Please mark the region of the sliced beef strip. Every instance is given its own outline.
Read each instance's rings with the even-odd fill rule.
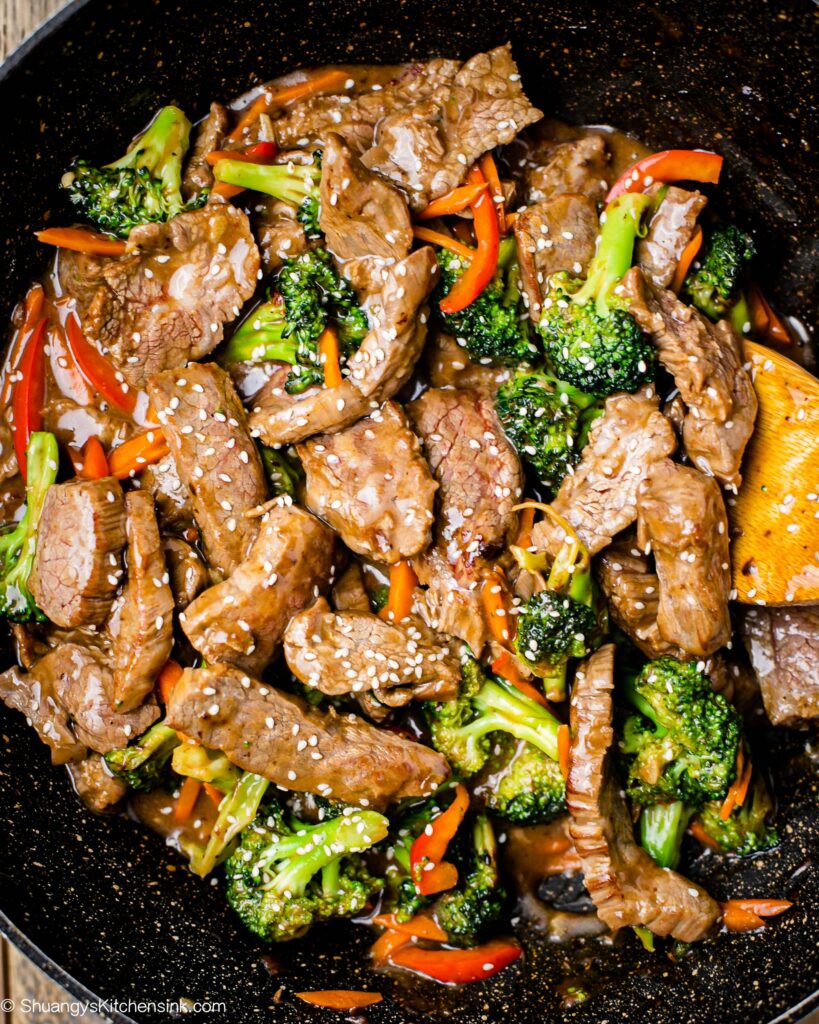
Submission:
[[[80,761],[87,755],[87,746],[76,737],[71,727],[68,713],[58,700],[55,691],[53,675],[45,670],[24,672],[15,666],[0,675],[0,698],[6,706],[25,715],[28,723],[34,728],[42,742],[50,747],[52,764],[57,765]]]
[[[653,552],[659,582],[658,629],[663,640],[684,650],[691,657],[706,657],[727,643],[732,633],[728,605],[731,583],[731,571],[727,517],[721,492],[716,481],[691,468],[664,460],[651,467],[640,488],[637,507],[638,544],[641,550]]]
[[[479,582],[477,578],[462,582],[456,578],[454,568],[449,564],[440,548],[435,545],[413,564],[425,589],[417,588],[414,594],[413,610],[433,631],[462,639],[468,646],[477,658],[491,637],[483,612]]]
[[[77,277],[60,267],[62,287],[77,300],[77,310],[87,337],[112,361],[131,387],[142,388],[150,376],[165,369],[184,366],[189,360],[203,358],[222,341],[224,324],[238,317],[242,305],[255,291],[260,264],[258,251],[245,213],[226,202],[213,202],[200,209],[178,215],[166,223],[143,224],[131,230],[126,256],[87,265],[97,276],[85,280],[79,292],[71,292],[71,280]]]
[[[96,813],[102,813],[116,804],[126,795],[128,788],[125,782],[109,773],[100,754],[93,754],[81,761],[68,764],[68,769],[74,789],[83,804],[90,810]]]
[[[201,593],[178,618],[192,645],[208,663],[231,663],[251,672],[261,672],[276,654],[290,618],[330,587],[334,571],[335,539],[331,530],[309,513],[277,499],[260,518],[258,535],[247,557],[226,580]]]
[[[677,442],[672,426],[659,409],[659,400],[651,387],[645,387],[633,395],[620,393],[606,399],[604,414],[594,422],[580,462],[573,473],[565,478],[553,503],[554,509],[569,522],[592,555],[610,545],[615,535],[636,521],[638,487],[653,464],[674,452]],[[563,539],[563,532],[546,519],[534,525],[533,542],[539,549],[555,553]]]
[[[411,208],[418,210],[461,183],[468,168],[486,151],[511,142],[522,129],[540,119],[542,113],[531,105],[523,92],[509,44],[472,57],[459,69],[451,83],[435,89],[426,99],[384,117],[377,125],[374,146],[361,157],[366,166],[378,170],[401,186],[409,194]]]
[[[362,569],[358,562],[351,562],[342,573],[333,587],[331,592],[332,604],[337,611],[348,611],[367,612],[371,610],[368,592],[365,586]]]
[[[707,198],[698,191],[691,192],[673,185],[668,187],[664,196],[651,220],[645,237],[638,240],[636,248],[637,261],[646,276],[656,287],[667,288],[671,283],[683,251],[693,237],[699,215],[707,203]],[[663,186],[656,184],[648,191],[656,195]]]
[[[649,557],[639,549],[635,535],[631,534],[624,539],[616,541],[601,553],[596,564],[596,575],[607,601],[611,619],[649,659],[654,659],[667,655],[686,661],[690,655],[662,638],[657,621],[660,597],[660,584]]]
[[[126,540],[124,499],[119,482],[113,476],[97,480],[74,479],[65,483],[52,485],[47,491],[38,528],[37,549],[30,582],[32,592],[39,607],[51,621],[62,627],[101,625],[108,615],[122,574],[121,553]]]
[[[453,336],[436,330],[428,339],[425,349],[425,360],[431,386],[436,388],[451,387],[474,390],[493,396],[500,386],[513,376],[514,371],[507,367],[484,365],[471,360],[465,348]]]
[[[149,394],[160,420],[180,478],[190,491],[195,518],[201,532],[206,555],[214,568],[225,576],[233,571],[245,556],[258,530],[258,521],[244,517],[244,513],[263,503],[267,496],[267,483],[259,454],[248,428],[244,409],[227,374],[215,364],[193,364],[182,370],[169,370],[150,378]]]
[[[384,271],[386,279],[368,306],[371,328],[360,347],[348,360],[348,373],[337,388],[310,388],[301,395],[289,395],[284,391],[282,374],[273,377],[258,395],[250,420],[251,427],[266,444],[277,446],[295,443],[315,434],[343,429],[378,407],[397,392],[409,379],[422,350],[426,336],[426,315],[423,308],[438,270],[434,252],[430,247],[423,247]]]
[[[121,596],[112,643],[113,684],[109,696],[114,707],[122,711],[132,711],[153,689],[156,678],[169,656],[173,645],[173,620],[174,602],[152,498],[147,492],[133,491],[125,496],[127,545],[127,580]]]
[[[740,466],[745,447],[753,432],[757,409],[757,399],[750,376],[743,366],[740,342],[727,320],[715,324],[681,301],[669,290],[654,287],[638,268],[632,268],[623,279],[623,291],[631,300],[630,311],[657,348],[661,362],[672,375],[688,410],[683,427],[683,437],[687,455],[702,472],[715,476],[725,485],[738,488],[741,482]]]
[[[419,440],[410,427],[403,409],[390,400],[368,417],[339,432],[318,436],[296,447],[306,474],[305,502],[309,508],[332,526],[352,551],[390,565],[418,554],[429,545],[434,520],[433,503],[437,485],[421,452]]]
[[[744,650],[738,651],[736,647],[732,650],[719,651],[706,660],[704,669],[710,680],[713,691],[721,694],[753,725],[755,716],[764,713],[761,700],[761,694],[759,682],[750,664],[746,659]]]
[[[325,235],[327,246],[339,260],[372,257],[401,260],[407,256],[413,244],[412,226],[406,200],[394,186],[364,166],[339,135],[330,132],[327,137],[323,154],[320,190],[321,204],[320,226]]]
[[[254,234],[259,248],[262,266],[265,274],[269,276],[276,272],[287,259],[297,257],[307,250],[309,243],[303,227],[297,217],[297,213],[292,204],[269,196],[262,196],[254,204],[251,219]]]
[[[535,150],[533,164],[528,167],[525,174],[526,202],[535,203],[566,193],[586,196],[596,203],[602,201],[608,189],[610,180],[609,155],[605,141],[600,135],[589,135],[583,138],[556,144],[542,145]]]
[[[596,207],[593,201],[586,196],[574,194],[561,194],[532,205],[519,212],[514,225],[517,252],[521,278],[531,320],[536,323],[540,320],[543,299],[551,275],[563,271],[582,277],[595,253],[599,224]]]
[[[773,724],[803,729],[819,720],[819,607],[785,607],[752,607],[745,610],[740,623],[740,630],[760,686],[766,713]]]
[[[203,560],[194,547],[182,539],[174,536],[166,536],[162,541],[166,569],[169,576],[170,587],[173,597],[174,605],[177,611],[183,611],[200,593],[211,585],[210,574]]]
[[[186,669],[174,689],[166,718],[168,724],[212,749],[222,750],[238,767],[260,774],[288,790],[314,793],[347,803],[381,808],[407,797],[429,796],[450,774],[445,759],[430,749],[370,725],[351,714],[343,715],[310,707],[305,701],[253,680],[234,667],[219,665],[203,669]]]
[[[198,125],[182,180],[182,195],[185,200],[189,200],[199,195],[202,190],[211,188],[214,182],[213,171],[206,158],[209,153],[220,149],[230,125],[227,109],[221,104],[213,102],[210,107],[208,115]]]
[[[159,525],[164,530],[184,529],[194,525],[195,517],[189,489],[180,478],[173,455],[169,454],[156,463],[145,467],[135,480],[139,488],[150,493],[154,499]]]
[[[579,666],[571,698],[570,722],[572,739],[566,801],[571,815],[569,830],[581,862],[587,889],[603,922],[615,932],[623,927],[645,926],[660,936],[668,935],[687,943],[703,938],[720,918],[720,907],[703,889],[674,871],[660,868],[635,841],[631,817],[615,771],[612,691],[615,647],[607,644]]]
[[[284,635],[284,654],[290,669],[301,682],[330,696],[374,690],[377,696],[395,688],[409,690],[411,697],[426,700],[449,700],[457,696],[460,682],[460,658],[449,639],[433,633],[419,620],[410,617],[399,624],[388,623],[370,612],[334,612],[324,598],[320,598],[314,605],[293,617]]]

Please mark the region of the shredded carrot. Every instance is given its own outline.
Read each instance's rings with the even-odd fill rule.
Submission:
[[[385,963],[393,952],[410,942],[410,936],[393,930],[387,930],[377,939],[370,949],[370,953],[374,960],[379,963]]]
[[[720,810],[720,816],[721,820],[726,821],[730,816],[736,806],[737,796],[744,769],[744,745],[741,741],[737,751],[736,762],[736,772],[735,779],[729,788]]]
[[[182,674],[182,668],[174,659],[169,659],[160,671],[156,683],[162,703],[167,706],[171,696],[172,691]]]
[[[24,350],[30,334],[42,318],[42,313],[45,297],[43,288],[39,285],[34,285],[28,290],[24,302],[23,320],[19,328],[15,333],[3,371],[2,393],[0,391],[0,407],[5,408],[10,404],[13,387],[13,378],[17,370]]]
[[[558,743],[558,758],[560,769],[564,779],[568,778],[570,767],[570,732],[568,724],[563,724],[559,726],[557,739]]]
[[[753,770],[753,765],[749,757],[746,763],[742,778],[740,780],[736,794],[735,808],[742,807],[745,801],[749,787]]]
[[[718,843],[708,835],[700,822],[695,820],[690,823],[690,831],[693,837],[702,845],[715,850],[719,850],[720,848]]]
[[[108,459],[111,474],[118,479],[122,480],[134,475],[149,465],[158,462],[170,452],[162,431],[158,428],[153,428],[147,432],[137,435],[111,451]]]
[[[263,91],[246,109],[241,115],[239,122],[227,137],[229,141],[237,141],[261,114],[322,92],[333,92],[338,90],[346,83],[348,74],[338,69],[331,69],[314,75],[304,81],[287,86],[271,92]]]
[[[422,221],[459,213],[468,208],[489,185],[485,181],[461,186],[453,189],[446,194],[428,204],[424,209],[417,214],[417,219]]]
[[[527,507],[523,509],[519,518],[519,525],[518,534],[515,543],[518,547],[526,549],[530,548],[533,542],[532,533],[534,523],[535,511],[534,507]]]
[[[204,791],[217,808],[219,807],[225,794],[211,783],[204,783],[203,785]]]
[[[703,234],[701,226],[697,225],[690,240],[684,248],[682,252],[670,286],[671,290],[678,293],[684,282],[692,263],[700,249],[703,241]]]
[[[474,255],[474,250],[451,237],[440,232],[421,226],[415,225],[413,229],[413,234],[416,239],[448,250],[470,262]]]
[[[336,388],[342,384],[342,376],[340,366],[340,353],[337,333],[332,326],[327,326],[322,333],[318,340],[318,352],[324,375],[324,386],[328,388]]]
[[[375,917],[372,923],[406,936],[422,939],[443,942],[447,942],[447,934],[437,923],[433,918],[420,912],[406,922],[398,921],[395,914],[382,914]]]
[[[548,703],[543,695],[536,688],[520,675],[515,661],[509,650],[504,650],[492,663],[491,667],[493,672],[509,682],[529,698],[543,707],[548,708]]]
[[[389,596],[387,603],[381,611],[380,617],[388,621],[397,622],[405,618],[411,612],[413,601],[413,593],[419,582],[409,560],[402,560],[391,567],[390,574]]]
[[[515,631],[515,624],[509,614],[508,592],[505,577],[502,571],[496,567],[487,575],[481,590],[481,599],[485,618],[491,634],[496,641],[504,646],[508,646],[514,637]]]
[[[41,243],[91,255],[116,256],[124,255],[126,251],[126,244],[123,240],[113,239],[87,229],[67,227],[69,228],[49,228],[34,233]]]
[[[299,992],[295,993],[297,997],[308,1003],[325,1008],[341,1011],[348,1011],[374,1005],[382,1001],[383,997],[380,993],[373,992],[342,990],[324,990],[326,991]]]
[[[495,205],[498,221],[499,231],[502,236],[507,234],[508,228],[505,207],[505,196],[495,161],[491,153],[487,152],[480,160],[480,168],[488,184]]]
[[[202,786],[200,781],[191,777],[186,777],[183,782],[173,812],[174,819],[178,822],[186,821],[192,814]]]
[[[788,345],[792,340],[790,332],[784,323],[778,316],[765,298],[758,286],[751,284],[748,289],[747,297],[752,329],[761,339]]]

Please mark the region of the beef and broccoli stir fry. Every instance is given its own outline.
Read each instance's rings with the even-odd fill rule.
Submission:
[[[743,459],[759,410],[743,339],[787,343],[787,329],[753,282],[753,238],[712,211],[723,158],[697,149],[654,153],[608,129],[573,129],[549,120],[528,101],[508,46],[460,62],[442,59],[391,67],[335,67],[288,75],[228,108],[216,102],[195,129],[181,109],[167,105],[113,163],[78,158],[58,182],[75,223],[38,232],[56,254],[49,272],[19,303],[2,380],[0,604],[18,659],[0,678],[1,700],[24,715],[92,810],[125,808],[162,832],[199,877],[221,872],[228,901],[246,927],[267,943],[295,939],[330,919],[354,917],[374,929],[374,965],[411,970],[448,984],[484,978],[517,960],[520,876],[577,875],[589,896],[585,912],[539,907],[551,939],[631,930],[674,955],[721,930],[751,930],[789,906],[770,892],[721,904],[683,873],[693,850],[715,857],[762,856],[779,842],[758,724],[803,727],[819,716],[819,617],[813,607],[739,607],[732,584],[730,502],[742,486]]]

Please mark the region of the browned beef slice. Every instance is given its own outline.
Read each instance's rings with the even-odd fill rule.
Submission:
[[[61,277],[66,291],[77,300],[79,314],[86,334],[116,366],[130,386],[140,389],[151,375],[168,368],[184,366],[191,359],[202,359],[222,341],[224,324],[236,318],[243,303],[253,295],[257,282],[259,254],[245,213],[226,202],[213,202],[198,210],[182,213],[166,223],[150,223],[133,228],[128,241],[128,254],[122,258],[99,261],[90,268],[97,275],[85,281],[78,294],[69,287],[76,274]]]
[[[426,700],[447,700],[457,696],[460,679],[460,658],[449,640],[433,633],[419,620],[410,617],[399,624],[390,623],[369,612],[334,612],[323,598],[292,619],[285,633],[284,652],[289,668],[300,681],[331,696],[375,690],[377,694],[397,688],[410,690],[409,696]]]
[[[413,611],[434,631],[462,639],[468,645],[475,656],[479,655],[490,637],[482,608],[480,583],[477,578],[460,581],[439,546],[433,546],[421,558],[414,561],[413,566],[426,589],[415,589]]]
[[[244,517],[245,512],[263,503],[267,496],[267,486],[261,459],[248,429],[244,409],[227,374],[215,364],[193,364],[180,371],[169,370],[150,378],[149,394],[160,419],[180,477],[190,490],[195,518],[201,532],[206,554],[213,567],[223,574],[229,574],[244,558],[257,532],[258,522]]]
[[[287,259],[301,255],[308,247],[308,240],[303,227],[297,217],[297,211],[290,203],[267,196],[261,196],[254,202],[251,220],[254,234],[259,248],[263,270],[268,275],[275,273]]]
[[[437,486],[421,453],[418,438],[410,428],[403,408],[390,400],[370,416],[337,433],[318,436],[297,447],[306,475],[306,505],[338,531],[347,546],[357,553],[388,564],[416,555],[429,545],[434,517],[432,509]]]
[[[615,932],[623,927],[644,926],[660,936],[670,935],[683,942],[692,942],[704,937],[720,917],[720,907],[704,890],[676,872],[658,867],[647,853],[635,842],[631,817],[613,765],[613,710],[612,695],[615,646],[606,645],[579,666],[571,698],[570,726],[572,739],[567,794],[570,816],[570,833],[581,861],[586,887],[603,922]]]
[[[51,486],[46,495],[38,528],[37,551],[31,577],[31,588],[38,605],[51,621],[62,627],[100,625],[108,615],[122,572],[121,552],[125,542],[125,516],[123,496],[119,482],[113,476],[98,480],[77,479]]]
[[[154,500],[159,524],[162,529],[184,529],[193,525],[195,517],[189,489],[180,479],[173,456],[169,454],[156,463],[145,467],[136,479],[140,488],[150,493]]]
[[[0,416],[0,483],[14,477],[18,471],[18,465],[14,447],[12,430],[5,418]]]
[[[653,464],[674,452],[677,444],[673,428],[660,411],[658,399],[651,388],[646,387],[633,395],[621,393],[606,399],[604,414],[593,425],[582,457],[574,473],[565,478],[553,503],[555,510],[569,522],[592,555],[610,545],[615,535],[633,523],[637,515],[637,490]],[[562,532],[547,519],[535,524],[533,539],[538,548],[555,552],[562,540]]]
[[[718,651],[705,661],[705,671],[709,677],[713,691],[721,694],[743,714],[750,723],[754,724],[754,717],[762,712],[760,685],[752,667],[746,657],[744,650],[738,650],[736,645],[731,651]]]
[[[68,768],[73,787],[85,806],[94,813],[101,813],[119,802],[125,795],[128,788],[125,782],[109,773],[100,754],[93,754],[81,761],[69,764]]]
[[[773,724],[794,727],[804,727],[819,719],[819,607],[802,607],[787,606],[778,608],[755,607],[745,609],[740,629],[761,689],[765,711]]]
[[[654,287],[637,268],[632,268],[623,280],[624,293],[631,299],[630,311],[657,348],[661,362],[672,375],[688,410],[684,423],[683,436],[686,451],[693,463],[705,473],[715,476],[724,484],[738,488],[741,481],[740,466],[745,447],[752,434],[757,410],[757,399],[749,374],[743,367],[740,342],[727,320],[714,324],[695,310],[681,302],[671,291]]]
[[[77,739],[71,727],[68,713],[56,697],[53,675],[45,670],[25,672],[15,666],[0,675],[0,698],[8,707],[25,715],[28,722],[35,730],[42,742],[51,747],[51,762],[56,765],[83,760],[87,753],[86,744]]]
[[[395,187],[364,166],[339,135],[331,133],[327,135],[322,162],[320,227],[325,234],[327,247],[341,260],[368,257],[403,259],[409,252],[413,242],[412,227],[406,200]]]
[[[202,559],[194,547],[178,537],[170,536],[163,538],[162,544],[169,581],[175,607],[177,611],[182,611],[205,589],[211,585],[210,575]]]
[[[113,706],[123,711],[133,710],[153,688],[156,677],[168,658],[173,644],[173,618],[174,604],[152,498],[147,492],[133,491],[125,496],[127,545],[127,580],[114,615],[111,629],[113,641],[112,648],[113,684],[110,694]]]
[[[610,182],[609,155],[604,139],[598,135],[590,135],[583,138],[546,146],[535,151],[534,165],[527,168],[525,176],[527,202],[533,203],[565,193],[584,195],[596,202],[603,201]],[[542,153],[542,159],[537,159]]]
[[[333,587],[331,594],[333,607],[338,611],[351,611],[366,612],[370,611],[370,604],[360,564],[352,561],[342,573]]]
[[[180,622],[192,645],[208,663],[232,663],[252,672],[260,672],[273,659],[290,618],[329,588],[334,570],[335,538],[331,530],[312,515],[296,506],[277,500],[261,516],[258,536],[247,557],[226,580],[206,590],[196,598],[180,616]]]
[[[258,396],[249,423],[267,445],[277,445],[295,443],[315,434],[340,430],[377,408],[407,382],[421,353],[426,335],[426,316],[421,314],[438,268],[433,249],[424,246],[399,263],[384,270],[385,279],[378,294],[373,296],[368,307],[371,329],[359,348],[349,359],[342,384],[335,388],[310,388],[301,395],[289,395],[284,391],[282,375],[274,377]]]
[[[671,283],[683,251],[693,236],[699,215],[707,202],[707,198],[698,191],[691,192],[673,185],[667,188],[663,199],[651,220],[645,237],[638,240],[636,248],[637,261],[647,277],[657,287],[667,288]],[[651,188],[657,190],[663,186],[656,185]]]
[[[382,807],[407,797],[430,795],[449,775],[446,759],[426,747],[373,727],[351,714],[340,715],[310,707],[305,701],[253,680],[234,667],[219,665],[203,669],[186,669],[174,690],[166,718],[168,724],[213,749],[222,750],[238,767],[260,774],[288,790],[315,793],[346,803]]]
[[[220,149],[229,128],[229,119],[227,109],[221,104],[213,102],[210,107],[208,115],[198,125],[182,180],[182,195],[187,200],[197,196],[201,190],[211,188],[214,181],[212,169],[206,160],[208,153]]]
[[[452,82],[435,89],[426,99],[384,117],[377,125],[374,145],[362,158],[367,166],[380,171],[405,189],[413,209],[422,209],[429,201],[445,194],[462,181],[468,168],[486,151],[511,142],[522,129],[538,120],[543,114],[530,104],[522,89],[509,44],[471,58],[459,69]]]
[[[492,366],[474,362],[470,358],[465,347],[449,334],[437,331],[429,337],[425,349],[425,357],[430,383],[435,388],[451,387],[476,390],[493,396],[503,382],[510,379],[514,371],[508,367]]]
[[[659,585],[658,629],[663,640],[681,648],[693,657],[705,657],[726,644],[732,635],[728,607],[731,579],[728,527],[724,502],[717,482],[694,469],[663,460],[655,465],[646,476],[638,496],[638,546],[654,555]]]
[[[583,195],[561,194],[529,206],[519,213],[514,228],[521,280],[528,303],[530,319],[537,323],[540,317],[543,297],[547,289],[550,275],[563,271],[582,277],[595,252],[599,224],[595,203]]]

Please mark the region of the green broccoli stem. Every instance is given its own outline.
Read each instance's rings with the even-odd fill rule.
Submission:
[[[641,223],[642,216],[651,203],[650,196],[638,193],[627,193],[618,197],[606,207],[603,216],[597,251],[589,267],[586,283],[572,296],[572,301],[582,305],[592,301],[596,302],[598,314],[605,315],[608,311],[608,302],[614,288],[631,266],[635,242],[642,230]]]
[[[639,712],[652,722],[657,736],[662,736],[667,733],[667,729],[661,725],[654,710],[651,705],[639,692],[636,685],[639,673],[631,672],[623,675],[621,682],[621,689],[623,697]]]
[[[310,198],[318,200],[319,194],[318,189],[321,176],[321,171],[315,163],[307,165],[281,164],[255,164],[232,159],[222,159],[214,167],[214,175],[218,181],[270,195],[298,207],[306,199]]]
[[[656,804],[643,808],[639,823],[640,844],[651,856],[660,867],[675,869],[679,862],[682,842],[687,826],[695,810],[681,801],[676,801],[671,803]]]
[[[744,292],[740,292],[735,303],[730,309],[729,318],[732,326],[737,333],[741,336],[745,335],[750,332],[751,324],[751,315],[746,296]]]
[[[557,737],[560,723],[549,711],[523,695],[512,686],[501,680],[490,680],[485,683],[473,700],[473,704],[480,713],[477,718],[460,730],[462,735],[476,739],[495,731],[505,732],[520,740],[526,740],[554,760],[558,760],[558,746]]]
[[[230,362],[244,362],[277,361],[293,364],[297,361],[298,343],[287,321],[284,303],[277,297],[262,304],[237,328],[226,345],[224,352],[225,359]]]
[[[560,702],[566,699],[568,690],[567,685],[568,660],[564,660],[545,669],[541,677],[545,697],[552,702]]]
[[[181,203],[181,186],[182,162],[189,145],[191,125],[184,113],[174,105],[162,108],[144,133],[132,145],[123,157],[105,166],[113,170],[146,168],[152,177],[160,180],[163,196],[173,209]]]
[[[204,849],[196,844],[182,844],[189,856],[192,872],[204,878],[219,863],[229,855],[232,843],[241,831],[253,821],[270,783],[266,778],[249,772],[244,772],[231,793],[222,800],[219,806],[219,812],[208,842]]]

